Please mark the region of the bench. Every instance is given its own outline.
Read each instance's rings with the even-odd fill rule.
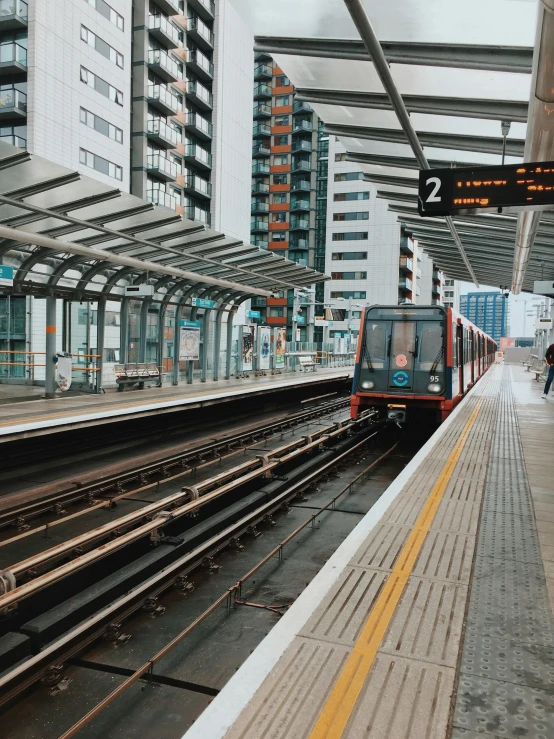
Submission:
[[[313,356],[309,355],[303,355],[299,356],[300,371],[307,371],[310,367],[315,373],[316,369],[316,362]]]
[[[526,358],[522,359],[522,365],[527,368],[526,371],[530,372],[530,370],[533,365],[534,360],[538,359],[538,355],[528,354],[530,355]]]
[[[537,357],[535,357],[530,367],[530,371],[535,374],[535,379],[537,382],[541,380],[546,380],[547,370],[545,362]]]
[[[138,389],[144,389],[146,382],[154,382],[159,386],[160,375],[160,371],[155,363],[131,363],[126,365],[118,364],[114,365],[114,373],[116,376],[116,382],[118,386],[118,391],[124,391],[126,385],[138,385]]]

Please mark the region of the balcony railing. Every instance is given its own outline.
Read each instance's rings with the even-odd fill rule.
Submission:
[[[268,248],[268,241],[267,239],[259,238],[255,238],[250,242],[254,245],[267,250]],[[251,304],[254,306],[254,303]]]
[[[254,99],[265,98],[271,98],[272,94],[272,90],[270,86],[264,83],[259,83],[254,86]]]
[[[289,248],[292,250],[298,249],[299,250],[305,250],[309,248],[309,243],[308,239],[298,238],[290,238]]]
[[[192,8],[201,16],[207,20],[212,20],[215,16],[215,3],[211,0],[188,0],[187,6]]]
[[[301,210],[308,211],[310,210],[310,201],[301,199],[299,200],[295,200],[291,201],[290,210],[293,211],[297,211]]]
[[[180,45],[179,31],[177,29],[164,15],[158,14],[149,16],[148,27],[155,37],[171,43],[173,48],[174,48]]]
[[[432,279],[435,281],[440,282],[441,280],[441,276],[439,271],[438,270],[434,270],[432,274]]]
[[[292,133],[310,131],[310,133],[313,129],[311,121],[301,120],[293,122]]]
[[[293,113],[306,112],[313,112],[313,110],[309,104],[305,102],[297,101],[296,100],[293,104]]]
[[[313,147],[311,141],[299,140],[292,143],[292,152],[303,151],[311,152]]]
[[[310,226],[309,219],[305,218],[297,218],[291,217],[290,222],[290,229],[293,230],[299,229],[304,230],[308,230]]]
[[[252,233],[256,231],[261,232],[269,232],[269,223],[260,219],[252,219],[250,229]]]
[[[253,118],[267,117],[271,117],[271,106],[266,103],[259,103],[253,107]]]
[[[256,163],[252,165],[252,175],[269,175],[270,171],[270,165],[260,162],[256,162]]]
[[[211,109],[213,106],[213,97],[209,90],[196,80],[188,80],[187,83],[186,93],[199,104]]]
[[[148,55],[148,63],[154,70],[157,74],[168,81],[176,81],[179,76],[178,66],[176,61],[171,58],[163,49],[150,49]]]
[[[210,122],[195,112],[187,113],[185,126],[188,127],[193,128],[197,136],[212,139],[212,132],[213,128]]]
[[[270,192],[270,188],[268,184],[259,182],[253,182],[252,185],[251,192],[254,194],[267,194]]]
[[[198,176],[193,174],[189,174],[186,179],[186,187],[205,197],[210,198],[212,189],[211,183]]]
[[[263,123],[258,123],[253,126],[253,137],[259,137],[261,136],[266,137],[271,135],[271,128],[269,124]]]
[[[265,64],[260,64],[255,67],[254,72],[254,80],[270,79],[272,78],[273,72],[271,67]]]
[[[251,202],[251,213],[269,213],[269,204],[265,202]]]
[[[177,173],[177,165],[167,158],[159,154],[152,154],[147,156],[147,171],[157,173],[165,179],[166,178],[170,180],[175,180]]]
[[[173,114],[177,112],[180,107],[178,98],[167,88],[162,85],[148,85],[148,100],[150,104],[162,110],[167,114]]]
[[[199,221],[205,225],[210,225],[211,219],[209,211],[203,209],[193,205],[188,205],[185,210],[185,215],[187,219]]]
[[[162,190],[156,189],[148,189],[146,195],[147,201],[155,205],[162,206],[173,209],[176,209],[177,202],[175,196]]]
[[[410,272],[413,272],[413,260],[410,258],[406,256],[401,256],[400,259],[400,266],[401,268]]]
[[[212,158],[211,154],[200,146],[196,144],[188,144],[186,147],[186,152],[185,156],[189,158],[193,158],[197,164],[200,164],[206,167],[211,167],[212,163]]]
[[[304,180],[297,180],[291,183],[291,191],[301,191],[312,190],[310,181]]]
[[[258,143],[253,146],[252,152],[254,157],[259,156],[270,156],[271,150],[269,146],[262,143]]]
[[[7,42],[5,43],[0,43],[0,65],[3,67],[7,67],[11,69],[12,65],[14,66],[27,67],[27,49],[15,42]]]
[[[26,94],[12,87],[10,88],[0,90],[0,118],[19,114],[23,116],[27,113],[27,98]]]
[[[409,290],[407,291],[412,291],[413,285],[412,280],[408,278],[403,277],[399,279],[399,287],[402,289]]]
[[[153,119],[148,121],[147,126],[147,134],[151,137],[161,140],[165,143],[170,144],[174,149],[178,142],[178,136],[177,132],[163,121],[158,119]]]
[[[208,81],[214,78],[214,66],[206,56],[198,49],[189,50],[188,57],[188,64],[194,73]]]
[[[212,48],[214,45],[214,36],[212,32],[204,22],[200,18],[194,17],[189,17],[187,23],[187,36],[200,43],[204,42]]]
[[[0,30],[14,29],[26,26],[28,18],[28,3],[23,0],[0,0]]]
[[[409,255],[413,255],[413,242],[409,238],[405,236],[401,238],[400,245],[401,253]]]
[[[307,159],[299,159],[292,162],[292,171],[311,171],[311,160]]]

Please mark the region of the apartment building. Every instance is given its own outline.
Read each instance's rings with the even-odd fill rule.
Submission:
[[[445,307],[451,307],[455,312],[460,312],[460,281],[446,278],[444,280],[443,303]]]
[[[501,338],[509,335],[509,310],[508,301],[502,292],[471,292],[460,297],[460,312],[479,328],[488,334],[499,343]]]

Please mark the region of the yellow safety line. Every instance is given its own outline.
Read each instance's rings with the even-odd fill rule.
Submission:
[[[340,739],[349,720],[380,646],[412,571],[434,517],[485,397],[483,393],[472,412],[428,497],[422,510],[400,554],[399,558],[373,608],[326,702],[308,739]]]

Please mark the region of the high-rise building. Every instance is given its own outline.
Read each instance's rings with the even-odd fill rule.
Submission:
[[[444,281],[443,303],[445,307],[451,307],[455,312],[460,312],[460,281],[447,278]]]
[[[503,293],[495,292],[472,292],[460,297],[460,312],[480,329],[491,336],[495,341],[499,342],[501,337],[508,336],[508,302]]]
[[[321,213],[325,211],[326,200],[318,186],[318,178],[326,184],[327,166],[327,136],[323,134],[317,117],[308,104],[295,100],[295,91],[289,80],[270,56],[264,53],[255,53],[254,65],[253,144],[251,219],[251,242],[261,247],[277,252],[302,265],[312,267],[316,266],[316,230],[318,239],[317,250],[319,267],[323,267]],[[302,307],[309,299],[290,292],[273,299],[258,299],[253,302],[263,321],[269,325],[287,325],[289,339],[304,341],[311,337],[310,317]]]

